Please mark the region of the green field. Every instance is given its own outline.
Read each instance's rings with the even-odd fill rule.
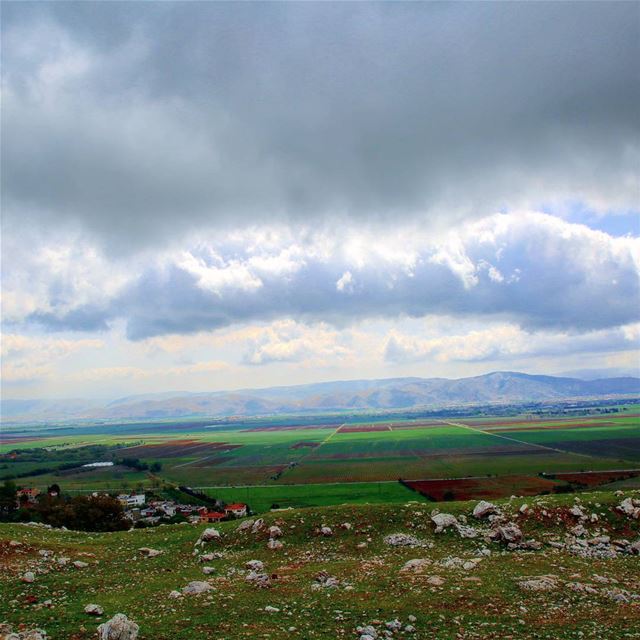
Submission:
[[[0,478],[16,475],[18,483],[44,487],[56,481],[68,490],[116,490],[172,484],[214,488],[216,496],[247,501],[254,506],[307,506],[351,502],[403,500],[406,490],[392,481],[495,475],[499,476],[577,471],[640,468],[640,417],[632,405],[614,413],[572,417],[486,417],[451,420],[437,419],[393,419],[344,423],[320,424],[300,418],[248,423],[206,425],[202,422],[146,423],[68,427],[53,430],[24,428],[6,435],[0,445]],[[148,464],[159,463],[162,469],[153,473],[121,466],[94,470],[59,470],[59,466],[72,460],[99,461],[90,457],[97,444],[105,450],[98,460],[117,460],[129,456]]]

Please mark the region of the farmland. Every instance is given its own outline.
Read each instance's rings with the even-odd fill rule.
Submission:
[[[550,491],[561,484],[552,474],[633,469],[640,469],[640,419],[637,405],[629,405],[614,412],[575,416],[557,415],[410,419],[395,416],[339,421],[335,417],[270,419],[210,424],[203,420],[154,423],[111,424],[4,429],[0,449],[0,479],[14,476],[19,483],[41,487],[56,482],[73,491],[104,489],[112,491],[162,485],[185,485],[200,487],[222,499],[252,501],[258,509],[278,506],[315,506],[348,502],[389,502],[406,499],[412,492],[395,481],[440,481],[430,484],[430,499],[443,499],[509,495],[514,492],[524,495]],[[113,467],[98,469],[79,468],[80,463],[109,459],[116,463]],[[630,477],[602,476],[597,484],[635,481]],[[120,462],[125,458],[140,461],[150,469],[133,468]],[[453,479],[468,478],[466,485],[446,486]],[[78,460],[78,468],[67,469],[70,460]]]

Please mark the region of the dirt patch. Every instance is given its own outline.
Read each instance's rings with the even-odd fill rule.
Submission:
[[[567,473],[547,474],[546,477],[559,480],[581,488],[587,488],[594,487],[620,480],[625,480],[629,478],[640,477],[640,472],[636,471],[605,471],[603,472],[585,472]]]
[[[433,480],[403,481],[403,484],[434,501],[457,500],[469,500],[483,498],[491,498],[495,499],[509,496],[515,493],[519,495],[536,495],[546,492],[551,493],[558,484],[552,480],[533,476],[503,476],[488,478],[472,478]]]
[[[169,442],[154,444],[140,445],[123,450],[125,457],[152,458],[164,458],[202,456],[220,451],[226,451],[239,448],[243,445],[235,445],[223,442],[206,442],[185,439],[183,440],[173,440]]]
[[[377,425],[371,424],[373,425],[344,425],[339,429],[338,433],[349,433],[370,432],[391,431],[391,427],[387,424],[383,424]]]
[[[291,449],[314,448],[318,447],[321,444],[318,442],[307,441],[303,441],[295,444],[290,447]]]

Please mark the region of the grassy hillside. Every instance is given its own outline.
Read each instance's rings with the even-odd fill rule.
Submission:
[[[122,612],[140,625],[140,639],[247,638],[359,638],[358,626],[372,625],[381,639],[386,623],[398,619],[402,626],[389,637],[449,639],[498,638],[639,638],[640,634],[640,556],[622,553],[611,559],[581,557],[547,543],[564,541],[569,530],[581,521],[569,511],[576,498],[566,495],[527,499],[530,509],[522,515],[519,510],[525,499],[498,502],[505,522],[514,520],[527,538],[545,543],[539,551],[509,550],[501,543],[484,541],[490,525],[470,516],[475,502],[439,503],[441,511],[465,517],[481,534],[473,539],[462,538],[454,529],[436,535],[430,516],[432,505],[417,503],[308,508],[268,514],[260,532],[238,531],[239,521],[220,524],[221,540],[205,543],[198,553],[214,552],[220,556],[202,563],[193,551],[204,526],[178,525],[110,534],[90,534],[21,525],[0,525],[0,621],[44,628],[52,640],[77,640],[93,638],[98,624]],[[640,536],[640,522],[615,510],[622,498],[610,492],[580,494],[587,540],[598,534],[635,541]],[[247,580],[249,560],[262,560],[269,587],[264,589]],[[413,548],[392,546],[383,539],[391,533],[411,534],[426,546]],[[206,581],[213,589],[201,595],[168,596],[195,580]],[[520,585],[523,579],[548,575],[549,591],[526,591]],[[281,527],[283,548],[267,549],[270,525]],[[407,560],[425,558],[422,570],[401,571]],[[91,602],[105,609],[99,620],[83,611]],[[148,546],[163,553],[148,559],[137,549]],[[28,569],[36,574],[32,584],[20,580]],[[336,587],[326,586],[328,576],[339,580]],[[331,527],[332,536],[321,535],[321,526]],[[89,563],[86,568],[74,568],[73,560]],[[60,557],[70,558],[66,565],[57,564]],[[640,498],[640,493],[627,491],[625,495]],[[584,543],[587,549],[601,548]]]

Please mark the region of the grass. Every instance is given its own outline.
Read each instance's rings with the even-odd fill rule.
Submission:
[[[0,524],[0,547],[3,570],[0,574],[0,620],[46,628],[50,640],[90,640],[99,622],[82,611],[88,603],[97,603],[105,609],[103,620],[121,611],[141,625],[139,640],[189,640],[202,637],[230,640],[265,638],[318,639],[357,638],[356,626],[374,623],[380,632],[384,622],[398,617],[405,625],[415,615],[415,633],[399,632],[395,639],[484,640],[499,638],[573,640],[619,640],[636,637],[640,626],[640,608],[634,604],[615,604],[606,595],[606,587],[593,581],[594,574],[618,581],[616,586],[637,593],[640,589],[640,557],[626,556],[611,560],[585,560],[545,546],[541,552],[508,553],[493,542],[490,555],[468,572],[437,565],[446,557],[472,558],[486,544],[481,540],[460,539],[453,531],[435,536],[425,504],[406,503],[309,508],[265,515],[267,525],[277,524],[283,531],[284,549],[272,552],[266,548],[266,534],[237,533],[235,522],[221,524],[222,542],[208,544],[208,550],[221,552],[221,557],[210,562],[214,574],[205,577],[192,551],[203,526],[179,525],[108,534],[91,534]],[[526,536],[542,540],[564,537],[566,528],[556,517],[542,518],[542,508],[556,515],[573,503],[573,496],[548,496],[526,500],[533,507],[534,517],[516,515],[523,500],[501,501],[502,508],[520,522]],[[611,508],[619,499],[611,493],[582,494],[584,508],[599,513],[600,523],[587,525],[591,531],[602,530],[614,537],[638,538],[640,522],[623,519]],[[541,593],[521,591],[516,584],[521,577],[549,574],[597,586],[595,595],[565,589]],[[244,563],[251,559],[263,560],[267,574],[274,576],[272,589],[259,589],[245,581]],[[433,545],[430,549],[392,548],[383,542],[384,534],[406,531]],[[207,579],[215,589],[207,594],[171,600],[167,594],[193,580]],[[419,556],[432,561],[425,575],[400,573],[405,561]],[[37,550],[88,562],[90,566],[80,570],[45,560]],[[323,570],[342,581],[337,589],[312,589],[314,578]],[[447,512],[469,515],[474,503],[447,503]],[[163,555],[144,560],[136,550],[143,546],[160,549]],[[35,583],[25,584],[18,579],[27,568],[37,572]],[[335,534],[327,539],[316,533],[321,524],[331,526]],[[432,574],[444,577],[443,586],[431,586],[425,579]],[[8,540],[19,540],[23,547],[8,547]],[[345,521],[352,524],[350,531],[340,528]],[[280,610],[268,613],[267,606]]]

